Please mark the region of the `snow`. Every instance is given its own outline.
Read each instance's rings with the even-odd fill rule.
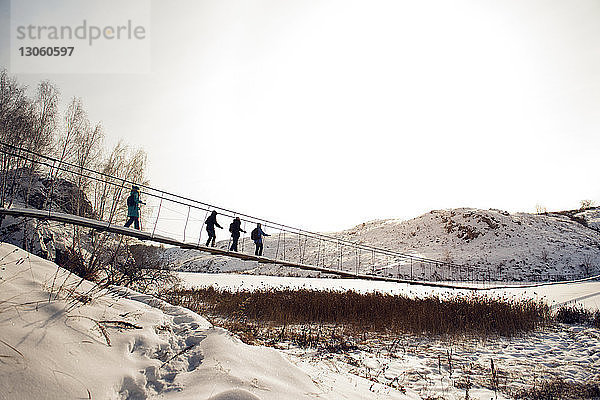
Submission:
[[[294,363],[314,377],[324,390],[336,390],[331,383],[336,380],[352,380],[365,379],[371,382],[373,398],[392,398],[400,392],[389,387],[393,385],[404,388],[407,393],[413,393],[422,398],[441,396],[445,399],[465,399],[465,391],[455,388],[462,383],[470,382],[474,387],[469,391],[470,398],[491,399],[496,397],[490,389],[491,363],[493,362],[499,378],[499,385],[504,393],[530,387],[536,381],[558,378],[572,382],[597,382],[600,377],[600,333],[597,329],[578,327],[560,327],[556,329],[542,330],[515,338],[497,338],[484,341],[469,337],[458,341],[406,336],[392,352],[393,342],[374,344],[351,354],[335,354],[321,355],[295,349],[287,351]],[[497,399],[510,398],[505,394],[498,394]]]
[[[465,390],[457,388],[457,382],[467,379],[474,385],[468,395],[481,399],[508,398],[489,389],[490,360],[508,383],[516,388],[529,384],[535,379],[557,377],[582,382],[600,378],[600,332],[596,329],[578,326],[542,330],[515,338],[498,338],[484,341],[466,338],[460,341],[416,336],[410,336],[374,342],[353,352],[324,354],[314,350],[284,346],[280,349],[246,345],[229,332],[213,326],[204,318],[186,309],[170,305],[151,296],[120,287],[103,289],[72,275],[54,264],[3,242],[0,249],[0,399],[100,398],[105,399],[316,399],[417,399],[429,396],[442,396],[447,399],[465,399]],[[279,279],[278,283],[297,287],[310,285],[324,289],[328,285],[365,290],[399,290],[402,285],[335,279],[326,280],[235,275],[195,274],[194,284],[222,279],[220,286],[246,285],[252,287],[274,283],[268,279]],[[597,283],[592,282],[574,289],[559,289],[556,302],[599,293]],[[427,295],[431,289],[410,287],[411,294]],[[543,287],[534,289],[537,296],[549,296],[555,287],[543,294]],[[443,359],[452,351],[452,367]]]
[[[575,217],[579,217],[584,219],[589,227],[596,230],[600,231],[600,208],[597,207],[583,210],[582,210],[574,214]]]
[[[1,269],[0,274],[0,399],[54,399],[63,398],[138,399],[153,398],[176,399],[208,398],[217,399],[304,399],[318,397],[319,390],[308,376],[289,363],[280,353],[273,349],[246,345],[223,329],[214,327],[199,315],[180,307],[175,307],[149,296],[121,288],[101,291],[91,283],[69,274],[56,265],[3,242],[0,247]]]
[[[456,388],[467,383],[472,385],[468,396],[479,399],[508,398],[506,393],[530,387],[535,382],[557,378],[570,382],[596,382],[600,380],[600,330],[585,326],[557,325],[509,338],[495,337],[485,339],[470,337],[448,338],[407,335],[396,337],[376,337],[359,346],[357,351],[346,353],[324,353],[313,350],[282,346],[282,350],[297,366],[310,375],[322,390],[329,393],[337,393],[340,398],[352,398],[351,392],[343,392],[348,386],[335,387],[341,382],[359,386],[366,382],[371,392],[370,398],[401,398],[403,390],[408,397],[423,398],[441,396],[445,399],[465,399],[465,391]],[[180,275],[186,287],[211,286],[236,290],[243,289],[252,290],[262,288],[309,288],[317,290],[355,290],[359,292],[378,292],[422,297],[434,294],[463,293],[467,291],[382,282],[368,282],[351,279],[323,279],[224,274],[182,273]],[[600,308],[600,282],[583,282],[526,288],[496,289],[484,293],[505,298],[532,298],[546,301],[556,307],[563,304],[575,303],[592,310]],[[490,390],[491,368],[492,361],[499,377],[502,394]]]
[[[556,378],[579,382],[600,382],[600,330],[591,327],[558,325],[512,338],[442,338],[407,335],[392,338],[376,337],[350,352],[329,353],[280,343],[278,349],[246,345],[228,331],[211,325],[205,318],[190,311],[122,287],[98,288],[45,260],[6,243],[0,243],[0,400],[76,398],[117,399],[315,399],[415,399],[426,398],[463,399],[468,396],[461,386],[472,385],[468,398],[503,399],[508,397],[490,390],[491,362],[495,365],[506,392],[527,386],[536,381]],[[433,211],[408,221],[395,220],[371,221],[330,236],[449,262],[488,266],[504,280],[524,281],[539,274],[586,275],[600,273],[600,208],[593,208],[542,215],[464,208]],[[298,288],[369,291],[416,296],[468,292],[414,285],[344,279],[312,279],[325,274],[208,255],[197,251],[171,248],[165,250],[162,261],[178,266],[181,270],[224,273],[179,273],[187,287],[210,285],[229,289]],[[5,216],[0,227],[4,240],[29,248],[35,254],[52,259],[70,243],[72,229],[65,224]],[[591,310],[600,309],[600,282],[590,282],[490,290],[486,294],[511,298],[543,299],[555,308],[565,304],[578,304]],[[15,193],[13,206],[41,208],[45,203],[50,181],[42,177],[27,177],[28,183]],[[54,189],[52,209],[67,213],[74,213],[78,189],[61,179]],[[273,257],[279,244],[275,234],[265,240],[265,255]],[[300,253],[294,238],[285,240],[289,259],[298,258]],[[304,260],[315,260],[322,249],[314,244],[305,249]],[[85,200],[81,215],[91,217],[91,204]],[[239,246],[252,252],[252,242],[245,236]],[[377,272],[390,275],[400,270],[397,265]],[[343,256],[348,265],[356,264],[352,254]],[[360,272],[370,272],[367,262]],[[282,276],[260,276],[261,272]],[[227,240],[217,244],[226,249]],[[379,266],[387,260],[375,260]],[[327,253],[336,254],[332,246]]]
[[[69,273],[52,263],[6,243],[0,243],[0,400],[77,398],[110,399],[209,399],[213,400],[300,399],[420,399],[419,393],[409,388],[399,391],[353,371],[343,372],[344,363],[339,363],[341,370],[330,369],[328,364],[294,352],[247,345],[225,330],[211,325],[206,319],[184,308],[173,306],[153,297],[120,287],[102,289]],[[482,389],[483,398],[492,399],[492,391]],[[380,361],[373,361],[372,367],[377,367]],[[417,367],[411,363],[407,370]]]
[[[349,353],[326,353],[282,344],[280,349],[250,346],[191,311],[162,302],[153,297],[122,288],[102,289],[71,275],[54,264],[3,242],[0,246],[0,399],[61,398],[141,399],[313,399],[416,399],[441,396],[445,399],[465,399],[465,390],[457,388],[462,381],[473,385],[468,397],[481,399],[508,398],[489,389],[490,367],[492,360],[509,390],[525,387],[535,381],[556,377],[575,382],[600,381],[600,331],[584,326],[557,326],[514,338],[472,339],[457,340],[412,336],[375,341]],[[600,239],[598,209],[575,212],[573,216],[586,221],[587,226],[566,215],[510,214],[496,210],[459,209],[434,211],[410,221],[389,220],[369,222],[332,235],[432,258],[450,258],[456,262],[476,261],[500,267],[505,278],[523,280],[533,272],[570,274],[579,270],[585,262],[592,271],[598,271]],[[195,251],[167,248],[163,260],[176,264],[186,260],[181,269],[228,273],[178,273],[188,287],[212,285],[226,289],[303,288],[367,291],[423,296],[462,291],[384,282],[368,282],[351,279],[308,279],[316,273],[206,255]],[[579,304],[589,309],[600,309],[600,282],[592,282],[492,290],[485,292],[496,296],[543,299],[555,307],[565,304]],[[30,242],[29,249],[49,258],[69,240],[69,229],[58,223],[34,222],[6,216],[1,227],[13,243]],[[266,273],[304,277],[285,277],[242,274],[232,272]],[[266,241],[266,253],[276,246],[272,238]],[[29,236],[23,236],[22,223],[28,224]],[[452,366],[443,359],[452,353]],[[291,244],[287,250],[294,256]]]
[[[576,274],[581,272],[581,266],[589,259],[592,269],[597,270],[600,265],[598,253],[600,245],[600,232],[590,228],[563,215],[557,214],[542,215],[523,213],[510,213],[499,210],[483,210],[467,208],[445,210],[435,210],[416,218],[406,221],[397,220],[375,221],[360,225],[352,229],[339,233],[342,237],[352,240],[360,240],[378,247],[391,248],[401,252],[416,253],[432,258],[467,264],[489,265],[505,279],[521,280],[531,275],[542,274]]]

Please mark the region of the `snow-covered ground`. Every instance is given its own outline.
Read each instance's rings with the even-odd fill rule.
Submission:
[[[332,382],[356,379],[357,375],[374,383],[371,389],[375,395],[390,396],[402,388],[415,392],[422,398],[440,396],[444,399],[465,399],[465,391],[456,388],[470,385],[469,398],[488,399],[492,386],[492,362],[497,378],[497,386],[503,393],[499,398],[520,389],[530,388],[536,382],[558,379],[579,383],[600,381],[600,330],[591,327],[558,325],[510,338],[441,338],[411,335],[387,338],[379,336],[359,345],[357,351],[349,353],[325,353],[314,350],[281,347],[293,362],[309,374],[324,390],[335,391]],[[353,290],[364,292],[374,291],[412,296],[422,296],[467,293],[463,290],[453,290],[384,282],[371,282],[349,279],[324,279],[222,274],[178,273],[187,287],[204,286],[233,289],[286,288],[309,288],[319,290]],[[541,286],[533,288],[500,289],[484,292],[488,295],[506,298],[532,298],[545,301],[556,307],[565,304],[577,304],[592,310],[600,310],[600,282],[580,282],[582,283]]]
[[[590,228],[600,231],[600,207],[595,207],[593,208],[587,209],[576,212],[574,215],[576,217],[582,218]]]
[[[397,338],[382,342],[380,338],[360,346],[358,351],[343,354],[337,353],[323,354],[316,351],[305,351],[298,349],[286,350],[293,362],[313,377],[323,389],[338,390],[331,383],[333,375],[337,380],[351,380],[358,375],[373,381],[372,392],[387,398],[402,388],[417,393],[423,400],[429,398],[460,400],[467,398],[465,391],[456,388],[471,386],[468,399],[491,399],[496,398],[490,389],[499,388],[498,399],[510,398],[509,394],[521,389],[531,388],[534,384],[559,379],[573,383],[597,383],[600,379],[600,330],[590,328],[561,326],[556,328],[543,330],[513,338],[495,338],[484,340],[476,338],[462,338],[458,340],[446,340],[409,336]],[[498,380],[493,384],[494,374],[493,370]]]
[[[54,264],[3,242],[0,246],[1,271],[0,277],[0,399],[65,399],[70,398],[119,399],[171,398],[176,399],[294,399],[327,398],[308,376],[290,363],[275,349],[245,345],[223,329],[214,327],[199,315],[180,307],[174,307],[154,298],[121,288],[98,290],[93,284],[71,275]]]
[[[325,354],[283,345],[281,350],[246,345],[225,330],[213,326],[202,317],[190,311],[123,288],[100,289],[49,262],[3,242],[0,249],[0,399],[47,399],[70,398],[129,399],[161,398],[170,399],[418,399],[436,396],[446,399],[465,399],[465,387],[470,385],[469,398],[490,399],[497,397],[489,386],[490,364],[492,359],[505,385],[520,387],[533,381],[557,376],[581,382],[600,378],[600,334],[596,329],[581,327],[553,328],[516,338],[481,341],[473,339],[454,341],[423,337],[390,338],[389,342],[378,340],[353,352]],[[330,280],[336,283],[352,281]],[[207,274],[206,278],[220,276]],[[499,399],[508,397],[498,394]]]

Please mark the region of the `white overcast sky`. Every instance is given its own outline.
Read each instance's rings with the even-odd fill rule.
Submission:
[[[82,98],[93,121],[103,121],[110,145],[123,137],[130,145],[143,147],[149,155],[149,177],[153,186],[243,212],[313,230],[334,230],[378,218],[410,218],[433,209],[456,207],[498,208],[513,211],[533,211],[538,203],[550,209],[576,208],[580,199],[600,200],[598,156],[600,148],[600,2],[596,0],[462,0],[362,1],[340,0],[186,0],[152,2],[152,73],[135,75],[17,75],[20,81],[33,87],[40,79],[52,79],[61,90],[64,101],[75,95]],[[8,66],[9,1],[0,0],[0,66]]]

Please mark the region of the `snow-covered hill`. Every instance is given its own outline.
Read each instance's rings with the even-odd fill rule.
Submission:
[[[543,279],[548,276],[561,275],[567,276],[588,275],[597,272],[600,266],[600,210],[596,208],[581,211],[541,214],[517,213],[513,214],[499,210],[461,209],[435,210],[411,220],[381,220],[364,223],[345,231],[328,233],[333,236],[360,243],[459,264],[489,267],[504,280]],[[310,274],[279,267],[259,266],[254,263],[209,256],[191,250],[167,249],[164,258],[184,271],[216,272],[251,271],[258,273],[268,273],[300,275]],[[266,238],[266,255],[277,246],[277,238]],[[294,243],[290,240],[288,251],[294,253]],[[305,257],[310,260],[314,255],[309,251]],[[221,248],[227,243],[220,243]]]
[[[368,222],[336,235],[348,239],[371,244],[376,246],[461,264],[491,266],[507,278],[544,274],[567,275],[595,271],[600,263],[600,233],[565,215],[554,213],[541,215],[522,213],[511,214],[500,210],[483,210],[463,208],[448,210],[436,210],[408,221],[390,220]],[[577,213],[595,223],[598,212]]]

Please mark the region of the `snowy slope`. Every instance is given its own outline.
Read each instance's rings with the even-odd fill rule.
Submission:
[[[159,398],[168,399],[301,399],[318,397],[318,389],[307,375],[294,367],[273,349],[245,345],[225,331],[214,327],[203,318],[187,310],[126,289],[99,291],[90,283],[71,275],[54,264],[3,242],[0,246],[1,271],[0,277],[0,399],[55,399],[64,398],[131,399]]]
[[[436,210],[408,221],[390,220],[369,222],[340,233],[342,237],[404,252],[418,254],[437,259],[473,265],[491,265],[508,278],[525,277],[535,274],[576,274],[582,272],[585,263],[590,264],[590,269],[596,270],[600,264],[600,232],[591,229],[565,216],[557,214],[541,215],[522,213],[511,214],[500,210],[483,210],[462,208],[449,210]]]
[[[594,207],[588,209],[582,210],[578,210],[572,214],[576,218],[581,218],[585,223],[589,227],[598,231],[600,231],[600,207]]]
[[[504,280],[521,280],[534,279],[538,275],[589,275],[600,270],[600,231],[593,229],[600,222],[600,213],[598,209],[575,212],[570,216],[557,213],[545,215],[522,213],[511,214],[503,211],[461,208],[446,210],[436,210],[410,220],[387,220],[371,221],[341,232],[334,232],[329,235],[365,244],[454,263],[490,267]],[[258,273],[307,276],[312,274],[294,270],[268,266],[257,267],[256,263],[205,256],[198,252],[168,249],[164,258],[184,271],[214,272],[251,271]],[[277,239],[270,237],[265,240],[265,254],[274,253]],[[287,240],[288,255],[293,258],[299,249],[292,238]],[[316,258],[316,246],[307,250],[306,259]],[[354,264],[351,255],[344,256],[350,265]],[[587,227],[576,219],[585,219]],[[225,249],[227,242],[217,244]],[[251,247],[251,243],[246,242],[246,248]]]

